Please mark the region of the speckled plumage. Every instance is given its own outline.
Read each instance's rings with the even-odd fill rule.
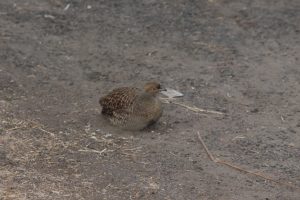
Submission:
[[[133,130],[140,130],[154,123],[161,117],[162,113],[162,108],[160,100],[157,97],[157,95],[160,90],[160,84],[155,82],[147,83],[143,89],[131,87],[123,87],[112,90],[109,94],[101,98],[99,102],[102,107],[102,114],[114,125],[124,129]]]

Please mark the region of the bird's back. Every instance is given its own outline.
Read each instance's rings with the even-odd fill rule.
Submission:
[[[130,107],[133,103],[135,99],[139,92],[139,90],[138,88],[128,87],[123,87],[115,89],[108,94],[100,99],[99,102],[102,107],[102,114],[111,115],[112,115],[114,111],[121,110],[125,110]]]

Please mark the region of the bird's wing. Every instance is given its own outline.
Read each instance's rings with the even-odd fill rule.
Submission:
[[[113,111],[126,109],[130,106],[131,106],[135,98],[136,98],[138,89],[137,88],[125,87],[121,87],[123,88],[119,88],[115,89],[107,95],[101,98],[100,98],[99,102],[103,109],[102,108],[102,113],[105,114],[111,114],[114,112]]]

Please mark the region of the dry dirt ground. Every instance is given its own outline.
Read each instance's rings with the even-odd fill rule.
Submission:
[[[37,200],[85,199],[90,200],[108,199],[211,200],[300,200],[300,74],[299,56],[300,48],[300,0],[206,0],[25,0],[0,0],[0,200],[32,199]],[[140,85],[149,80],[159,80],[163,85],[183,92],[186,96],[176,101],[202,108],[224,112],[224,115],[197,113],[174,104],[165,104],[164,114],[159,123],[149,129],[135,133],[121,131],[110,127],[101,117],[98,99],[112,88],[124,85]],[[213,156],[238,166],[264,174],[284,184],[275,183],[259,177],[241,172],[210,160],[197,136],[198,130]]]

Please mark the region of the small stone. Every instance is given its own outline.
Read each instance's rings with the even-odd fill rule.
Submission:
[[[250,111],[251,113],[255,113],[259,112],[259,109],[257,108],[252,109]]]

